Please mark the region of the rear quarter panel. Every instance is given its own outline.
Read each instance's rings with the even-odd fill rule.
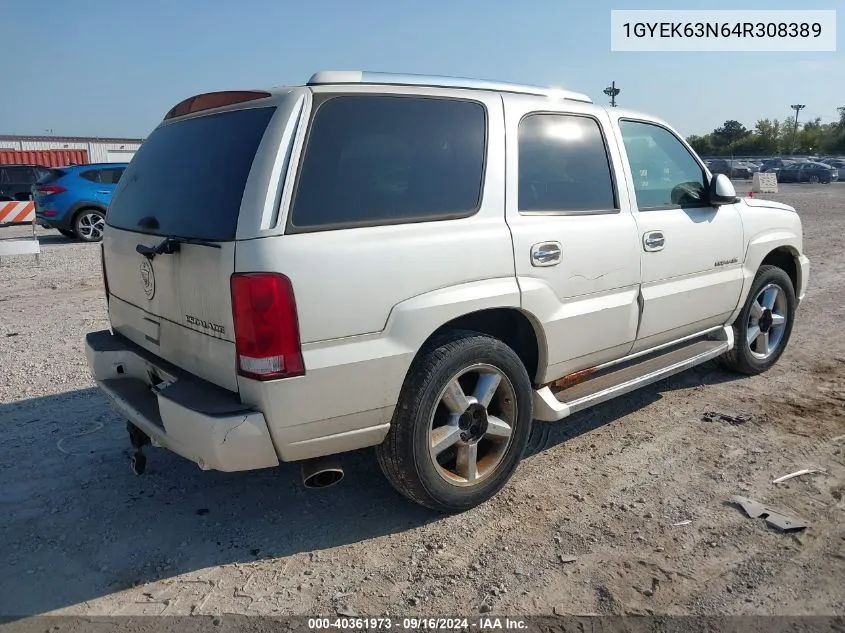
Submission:
[[[519,290],[515,278],[511,237],[504,219],[504,180],[505,146],[502,103],[498,95],[471,91],[467,97],[485,104],[488,122],[485,177],[480,208],[476,214],[460,219],[287,234],[276,228],[262,232],[266,237],[237,242],[235,271],[274,271],[288,275],[294,288],[306,373],[303,377],[264,383],[238,378],[242,398],[264,410],[282,458],[289,459],[282,446],[291,442],[327,434],[382,426],[372,443],[383,437],[409,366],[424,340],[446,321],[472,311],[505,305],[519,308]],[[300,130],[287,180],[294,178],[304,133]],[[431,95],[433,91],[410,88],[399,92]],[[286,210],[281,210],[276,227],[285,226]],[[454,98],[455,90],[443,93]]]

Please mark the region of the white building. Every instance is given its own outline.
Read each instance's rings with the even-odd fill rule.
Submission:
[[[0,135],[0,163],[27,163],[54,166],[72,163],[128,162],[140,146],[144,139],[120,138],[73,137],[49,136],[28,136]]]

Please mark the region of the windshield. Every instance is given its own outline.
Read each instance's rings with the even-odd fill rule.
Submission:
[[[238,110],[194,118],[163,125],[156,129],[137,151],[121,179],[107,213],[107,223],[115,228],[151,234],[219,241],[234,240],[243,192],[258,147],[275,108],[265,107]]]

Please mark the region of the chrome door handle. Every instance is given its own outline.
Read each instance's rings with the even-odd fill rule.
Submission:
[[[107,195],[111,192],[106,190],[104,191],[102,190],[95,193],[100,194]]]
[[[660,231],[651,231],[643,235],[643,245],[645,251],[652,252],[662,250],[665,244],[665,239],[663,233]]]
[[[533,245],[531,248],[531,255],[532,265],[536,267],[543,267],[556,265],[560,262],[562,253],[561,243],[557,242],[542,242]]]

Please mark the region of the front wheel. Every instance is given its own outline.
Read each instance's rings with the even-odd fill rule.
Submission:
[[[796,300],[792,282],[788,275],[780,268],[766,265],[759,269],[742,310],[733,325],[734,348],[722,356],[722,362],[728,369],[749,375],[761,374],[775,364],[784,351],[790,337],[796,306]]]
[[[414,362],[404,383],[387,438],[375,449],[379,465],[390,483],[402,494],[425,507],[444,512],[461,512],[484,502],[497,493],[506,483],[518,465],[530,435],[533,412],[531,383],[522,361],[511,348],[496,338],[474,332],[458,331],[441,337],[425,347]]]
[[[96,242],[101,240],[105,224],[104,214],[101,211],[93,209],[85,209],[76,216],[74,223],[74,234],[80,239],[87,242]]]

